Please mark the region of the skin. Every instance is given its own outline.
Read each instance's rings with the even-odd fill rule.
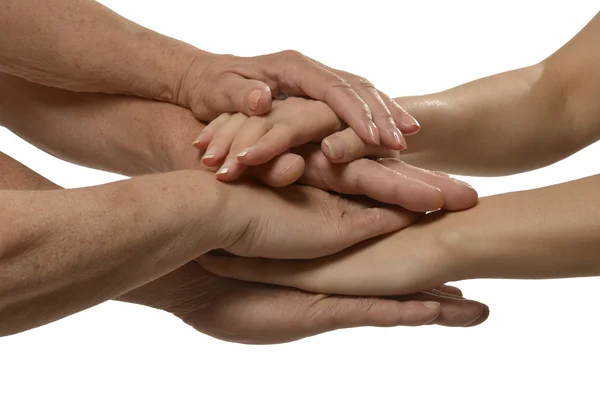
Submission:
[[[416,214],[399,209],[372,207],[367,203],[343,199],[315,188],[304,186],[290,186],[276,192],[258,184],[224,185],[215,181],[210,174],[200,171],[182,171],[145,176],[101,186],[69,190],[0,190],[0,309],[25,301],[37,300],[51,292],[61,291],[70,299],[69,306],[55,305],[70,313],[97,304],[170,272],[209,251],[223,249],[234,255],[288,258],[317,257],[333,253],[368,238],[405,227],[416,219]]]
[[[13,261],[0,263],[2,299],[0,310],[0,335],[9,335],[48,323],[121,294],[119,300],[143,305],[170,312],[201,332],[229,341],[260,344],[285,342],[336,329],[363,325],[384,326],[438,324],[448,326],[467,326],[479,324],[486,319],[489,311],[484,305],[463,299],[459,290],[445,286],[415,295],[388,299],[339,297],[313,294],[284,287],[269,286],[221,278],[207,272],[194,263],[187,263],[180,267],[175,262],[185,258],[183,245],[187,238],[179,237],[176,243],[164,242],[159,230],[168,226],[156,226],[161,213],[154,208],[151,220],[142,217],[145,203],[138,199],[134,204],[136,211],[118,205],[119,214],[102,206],[103,222],[96,224],[93,217],[87,217],[86,230],[80,231],[67,223],[62,231],[50,222],[48,226],[58,238],[42,238],[48,245],[42,248],[34,243],[25,262]],[[67,192],[7,156],[0,154],[0,193],[35,193],[47,199],[43,206],[53,207],[48,194],[55,196]],[[135,216],[136,235],[143,235],[148,222],[152,222],[154,247],[146,247],[141,255],[131,244],[144,244],[144,240],[132,240],[123,232],[130,230],[129,214]],[[150,196],[157,209],[168,206],[170,202],[158,196],[165,186],[152,193],[144,193],[139,197]],[[81,224],[81,214],[73,203],[67,212]],[[168,269],[159,265],[155,258],[174,262]],[[103,191],[95,189],[94,200],[102,203]],[[19,237],[18,224],[11,223],[13,237]],[[63,235],[65,229],[72,238],[77,233],[76,239],[66,240]],[[60,219],[60,211],[55,209],[51,218]],[[148,282],[150,270],[159,278]],[[107,221],[117,217],[121,219],[119,225]],[[128,251],[121,251],[120,247],[130,243]],[[172,196],[175,190],[168,190],[166,194]],[[88,211],[95,209],[88,206],[81,208]],[[177,257],[169,256],[172,251],[177,252]],[[161,275],[163,269],[174,270]],[[39,213],[50,214],[46,208]],[[194,186],[194,182],[188,180],[187,185]],[[172,173],[168,181],[175,180]],[[119,240],[109,239],[119,235]]]
[[[90,167],[132,176],[186,169],[216,170],[201,161],[203,154],[192,147],[192,143],[205,126],[188,111],[180,107],[131,97],[71,92],[42,86],[8,75],[0,75],[0,82],[4,95],[0,95],[0,123],[34,145],[62,159]],[[252,176],[271,186],[280,187],[298,180],[300,183],[344,194],[365,195],[388,204],[398,204],[417,212],[442,208],[450,210],[466,209],[477,202],[477,193],[469,186],[442,173],[434,173],[399,163],[389,168],[371,160],[363,159],[347,164],[332,164],[321,154],[316,153],[314,146],[297,149],[298,155],[290,153],[277,156],[264,164],[249,168],[245,177]],[[390,150],[370,145],[368,156],[386,156]],[[338,127],[340,122],[334,117]]]
[[[118,194],[130,190],[136,201],[129,205],[141,213],[146,200],[153,207],[149,212],[170,217],[168,206],[179,206],[187,208],[182,226],[189,226],[194,220],[194,208],[219,213],[219,229],[203,226],[212,232],[224,229],[223,208],[215,209],[201,196],[205,189],[220,197],[221,189],[234,191],[215,202],[221,206],[227,202],[238,224],[248,226],[239,212],[247,209],[247,200],[286,215],[277,219],[277,226],[285,219],[291,222],[295,231],[309,219],[298,213],[298,199],[302,198],[320,209],[319,220],[328,213],[323,198],[335,197],[307,187],[292,187],[273,198],[266,188],[247,184],[230,186],[219,183],[210,175],[188,169],[205,169],[191,143],[203,127],[189,110],[169,104],[122,96],[70,92],[41,86],[7,75],[0,75],[0,123],[44,150],[72,162],[139,177],[117,186],[107,185],[82,194],[77,189],[63,192],[30,171],[13,166],[2,170],[3,182],[11,181],[9,171],[20,170],[46,190],[37,194],[45,207],[39,216],[64,215],[65,219],[54,219],[68,233],[91,234],[86,247],[63,241],[58,234],[53,241],[43,240],[54,254],[67,244],[74,257],[66,257],[48,267],[60,280],[61,288],[34,285],[35,279],[22,274],[20,278],[28,297],[23,299],[2,294],[6,304],[2,308],[3,334],[10,334],[43,324],[129,291],[122,299],[172,312],[197,329],[220,338],[241,342],[264,343],[284,342],[334,329],[362,325],[421,325],[433,322],[444,325],[470,325],[486,318],[488,309],[479,304],[433,291],[399,301],[377,298],[327,297],[286,288],[253,284],[220,278],[190,262],[184,250],[173,248],[180,260],[167,264],[168,257],[161,253],[165,265],[152,266],[155,260],[143,242],[122,233],[131,229],[120,227],[118,235],[113,233],[119,226],[107,225],[104,217],[100,226],[110,230],[102,232],[80,226],[80,222],[66,223],[74,211],[86,211],[88,205],[75,195],[101,196],[108,189]],[[328,191],[395,196],[405,183],[396,174],[424,173],[401,163],[390,168],[368,159],[345,165],[330,164],[316,146],[302,149],[302,155],[286,154],[261,167],[251,168],[249,175],[272,185],[285,185],[300,172],[302,182]],[[447,206],[463,209],[473,205],[478,197],[473,190],[455,183],[443,176],[428,176],[430,183],[438,186]],[[111,247],[102,249],[105,262],[98,265],[97,241],[106,242],[113,236],[124,236],[140,247],[140,254]],[[258,234],[247,240],[237,240],[237,245],[224,246],[232,253],[251,255],[270,237]],[[176,239],[179,245],[201,242],[193,230]],[[48,253],[34,246],[26,249],[35,255],[38,266],[46,261]],[[58,205],[73,200],[78,206],[57,205],[50,213],[45,195],[55,196]],[[2,195],[21,195],[15,201],[29,198],[33,192],[4,190]],[[387,210],[400,216],[403,224],[410,222],[417,214]],[[123,270],[136,270],[138,274],[127,281],[122,280]],[[65,269],[74,259],[78,259],[66,280]],[[137,254],[149,258],[150,263],[138,264]],[[281,205],[269,204],[263,198],[263,192]],[[28,189],[17,180],[9,189]],[[364,225],[373,225],[372,215],[365,214]],[[269,222],[254,218],[254,225],[274,225]],[[270,228],[271,234],[290,238],[289,233],[278,232]],[[261,198],[254,200],[245,190],[255,191]],[[373,176],[386,183],[383,193]],[[316,225],[303,235],[314,238]],[[307,243],[310,247],[323,249],[322,243]],[[126,213],[125,202],[117,204],[120,212]],[[96,259],[96,263],[81,263],[82,258]],[[301,161],[302,167],[294,172],[293,163]],[[20,220],[27,223],[31,215],[28,211]],[[331,237],[336,246],[341,244],[340,237]],[[182,169],[189,171],[167,174],[163,172]],[[356,203],[350,206],[357,211],[364,206]],[[161,203],[156,200],[156,192],[164,196]],[[15,241],[22,235],[10,232]],[[101,205],[104,214],[113,212]],[[136,188],[122,186],[136,182]],[[172,230],[177,223],[172,221],[168,225]],[[100,222],[90,217],[90,225]],[[335,204],[351,203],[336,199]],[[130,268],[128,259],[138,266]],[[4,157],[9,166],[15,162]],[[291,195],[293,202],[282,200]],[[121,225],[128,225],[126,215]],[[172,186],[180,181],[182,188]],[[281,250],[280,244],[270,250]],[[381,221],[390,220],[382,215]]]
[[[480,79],[442,92],[421,96],[396,99],[421,121],[422,127],[420,134],[408,137],[409,150],[402,152],[401,158],[411,164],[429,169],[440,169],[452,173],[467,175],[494,176],[507,175],[535,169],[552,164],[582,149],[598,140],[600,121],[598,106],[600,102],[600,54],[593,50],[600,34],[600,13],[571,40],[548,58],[535,65]],[[351,130],[332,135],[327,141],[335,154],[325,153],[334,162],[344,162],[362,156],[368,147],[354,139]]]
[[[248,115],[259,115],[270,111],[272,96],[282,92],[303,95],[324,101],[366,142],[400,148],[406,145],[401,132],[414,133],[420,128],[416,120],[362,77],[330,68],[295,51],[288,51],[256,57],[240,57],[207,53],[177,40],[159,34],[129,21],[93,0],[55,0],[49,8],[44,0],[5,0],[0,5],[0,24],[3,28],[0,44],[0,71],[40,84],[77,91],[127,94],[174,103],[191,109],[200,120],[210,120],[224,112],[242,112]]]
[[[248,280],[290,285],[304,289],[343,294],[402,294],[432,284],[474,278],[556,278],[594,276],[600,275],[600,254],[597,249],[600,235],[599,175],[535,190],[504,194],[481,199],[475,207],[458,213],[434,212],[403,231],[359,245],[335,256],[308,262],[257,261],[231,258],[212,258],[205,267],[218,274]],[[600,74],[600,56],[593,49],[600,34],[600,14],[573,39],[549,58],[538,65],[489,77],[440,93],[407,99],[411,111],[418,115],[423,123],[423,133],[412,138],[411,149],[404,159],[429,168],[442,167],[452,172],[486,175],[501,175],[525,171],[555,162],[596,141],[600,136]],[[343,130],[326,139],[335,149],[334,154],[352,159],[368,149]],[[205,258],[198,261],[204,266]]]

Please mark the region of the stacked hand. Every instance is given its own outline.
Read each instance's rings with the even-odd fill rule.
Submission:
[[[407,296],[386,298],[368,297],[333,296],[311,293],[281,286],[261,284],[219,277],[203,270],[198,264],[190,263],[171,273],[124,295],[121,300],[142,304],[170,312],[199,331],[219,339],[241,343],[260,344],[283,343],[337,329],[364,326],[390,327],[395,326],[417,326],[431,324],[453,327],[475,326],[485,321],[490,313],[487,306],[464,298],[458,288],[443,286]]]

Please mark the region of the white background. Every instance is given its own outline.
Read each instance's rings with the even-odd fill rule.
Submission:
[[[9,399],[28,398],[351,398],[404,397],[485,398],[528,397],[599,398],[597,361],[600,357],[599,279],[549,281],[470,281],[459,284],[466,294],[491,306],[491,317],[484,325],[470,329],[447,329],[439,327],[378,329],[365,328],[335,332],[289,344],[267,347],[253,347],[220,342],[200,334],[170,315],[132,305],[108,303],[47,326],[0,340],[0,397]],[[441,90],[483,76],[535,63],[549,55],[578,32],[598,11],[597,1],[542,2],[372,1],[230,1],[103,1],[106,5],[136,22],[213,52],[254,55],[292,48],[303,52],[327,64],[365,76],[392,96],[419,94]],[[600,146],[596,145],[558,164],[538,171],[505,178],[466,178],[484,195],[542,186],[600,173]],[[0,149],[64,187],[75,187],[111,181],[120,177],[63,163],[31,147],[4,130],[0,130]]]

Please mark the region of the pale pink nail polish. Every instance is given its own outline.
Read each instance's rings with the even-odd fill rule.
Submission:
[[[262,95],[262,92],[259,90],[254,90],[248,95],[247,100],[247,104],[249,109],[253,111],[256,111],[258,107],[259,102]]]
[[[393,136],[396,143],[400,145],[403,149],[407,149],[407,143],[405,139],[400,131],[397,127],[393,127]]]
[[[371,119],[367,124],[367,129],[368,131],[373,144],[378,145],[380,144],[380,135],[377,127],[374,122]]]

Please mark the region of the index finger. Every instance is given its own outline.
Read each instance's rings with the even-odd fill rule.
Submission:
[[[299,95],[304,95],[327,103],[335,113],[367,143],[379,145],[380,141],[379,133],[375,124],[372,119],[372,115],[368,106],[355,91],[350,83],[333,72],[319,65],[300,53],[293,51],[287,51],[273,55],[277,58],[273,72],[277,78],[279,86],[279,90]]]
[[[444,204],[444,196],[440,189],[417,179],[400,173],[384,166],[374,160],[360,159],[347,164],[334,164],[329,162],[321,152],[308,147],[299,150],[306,162],[305,171],[299,181],[303,184],[310,185],[325,190],[334,191],[341,194],[354,195],[364,195],[381,202],[402,206],[403,208],[416,212],[425,212],[440,209]]]

